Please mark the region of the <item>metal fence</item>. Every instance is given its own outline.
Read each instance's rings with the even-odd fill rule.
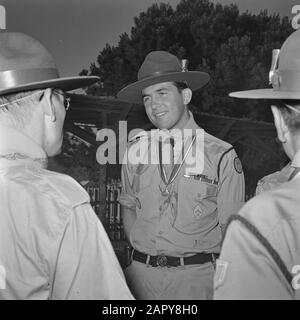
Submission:
[[[118,200],[121,190],[121,181],[118,179],[113,179],[108,182],[106,186],[105,209],[105,215],[100,214],[101,207],[100,188],[97,184],[89,184],[84,187],[90,195],[91,200],[91,204],[98,217],[103,216],[104,218],[103,224],[109,236],[110,240],[115,241],[124,241],[126,240],[122,222],[121,217],[121,209]],[[251,194],[247,194],[245,197],[245,201],[249,200],[255,195]]]
[[[104,218],[103,224],[110,238],[110,240],[114,241],[125,240],[125,235],[121,219],[121,210],[120,205],[118,201],[118,197],[121,191],[121,180],[112,180],[107,183],[106,187],[105,208],[105,215],[102,215],[100,211],[103,204],[101,202],[100,191],[100,187],[95,184],[88,184],[84,187],[89,194],[91,199],[91,204],[95,212],[99,218],[103,216]]]
[[[115,240],[117,241],[121,240],[125,240],[125,235],[121,218],[121,207],[119,201],[118,203],[118,198],[120,194],[121,190],[121,180],[112,180],[107,183],[106,190],[106,208],[105,213],[106,225],[107,231],[111,240]]]

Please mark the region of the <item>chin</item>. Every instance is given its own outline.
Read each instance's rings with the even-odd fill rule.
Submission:
[[[168,130],[172,128],[173,127],[172,124],[169,123],[164,121],[155,121],[157,122],[152,121],[152,123],[156,128],[161,129],[166,129]]]

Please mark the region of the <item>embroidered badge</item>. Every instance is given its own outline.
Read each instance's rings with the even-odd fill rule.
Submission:
[[[240,174],[243,172],[242,165],[240,159],[237,157],[235,157],[234,160],[234,167],[236,171]]]
[[[200,206],[198,204],[194,209],[193,213],[195,218],[198,220],[200,219],[202,215],[202,211]]]
[[[6,289],[6,271],[4,267],[5,266],[1,266],[0,264],[0,289]]]
[[[229,263],[228,262],[223,260],[217,259],[216,262],[216,269],[214,279],[214,289],[215,289],[222,285],[224,282],[226,275]]]

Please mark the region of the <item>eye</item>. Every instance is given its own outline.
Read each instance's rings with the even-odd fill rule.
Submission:
[[[167,91],[160,91],[159,94],[160,96],[164,96],[167,95]]]

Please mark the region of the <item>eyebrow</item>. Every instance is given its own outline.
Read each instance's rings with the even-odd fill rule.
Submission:
[[[167,91],[171,90],[167,87],[164,87],[160,88],[154,91],[155,92],[159,92],[167,90],[165,91]],[[142,98],[149,96],[151,95],[149,94],[142,94]]]

